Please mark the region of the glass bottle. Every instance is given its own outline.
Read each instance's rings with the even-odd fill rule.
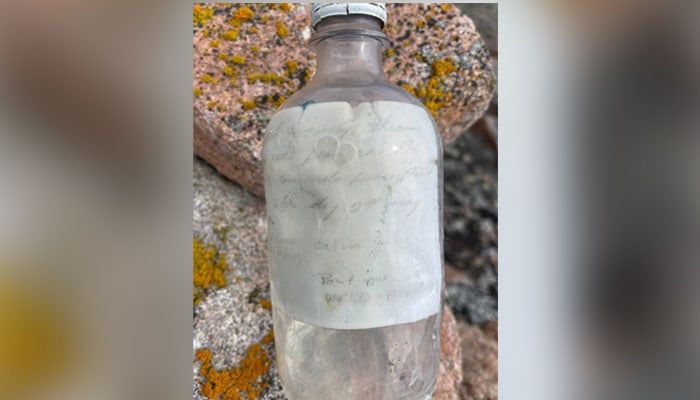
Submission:
[[[266,132],[263,151],[266,201],[268,216],[271,290],[278,369],[286,395],[292,400],[327,399],[342,400],[429,399],[435,388],[438,367],[442,293],[442,147],[433,119],[419,101],[404,90],[390,83],[382,71],[382,52],[389,42],[382,29],[387,14],[382,3],[320,3],[312,5],[313,46],[317,54],[317,70],[311,82],[285,102],[271,119]]]

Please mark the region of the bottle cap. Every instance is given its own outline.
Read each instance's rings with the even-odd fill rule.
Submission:
[[[322,19],[333,16],[352,15],[360,14],[372,16],[380,20],[383,26],[386,21],[386,7],[384,3],[313,3],[311,11],[311,25],[313,29]]]

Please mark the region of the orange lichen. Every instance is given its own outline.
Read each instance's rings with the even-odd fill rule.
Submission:
[[[271,310],[272,306],[272,304],[270,300],[268,299],[261,299],[263,300],[259,300],[258,303],[261,307],[267,310]]]
[[[286,26],[281,22],[277,22],[276,25],[276,32],[279,37],[283,39],[289,36],[289,32]]]
[[[275,331],[271,330],[270,331],[261,341],[262,343],[267,345],[268,344],[272,343],[274,340],[274,332]]]
[[[193,237],[193,304],[198,304],[206,291],[213,287],[217,289],[225,287],[226,283],[225,272],[228,267],[226,259],[226,254],[219,252],[215,246],[211,244],[205,244]],[[210,110],[214,108],[217,102],[213,101],[206,104]]]
[[[251,8],[247,7],[248,6],[243,6],[238,9],[234,14],[234,18],[242,22],[248,21],[254,17],[254,13]]]
[[[255,108],[255,102],[251,100],[241,100],[241,104],[243,109],[246,110],[251,110]]]
[[[239,32],[238,28],[234,30],[228,30],[223,33],[222,33],[220,37],[228,41],[234,41],[238,39]]]
[[[403,87],[402,88],[410,93],[414,96],[417,96],[416,92],[414,88],[407,84],[403,84],[399,86]]]
[[[204,26],[207,22],[213,18],[213,10],[210,8],[206,8],[199,4],[195,4],[193,8],[193,26]]]
[[[437,60],[432,63],[432,71],[435,76],[441,77],[452,72],[456,70],[455,66],[450,60],[445,59],[441,60]]]
[[[294,73],[297,69],[297,64],[295,61],[291,60],[289,60],[285,65],[286,70],[290,73]]]
[[[208,349],[201,349],[196,351],[195,356],[200,363],[200,374],[204,380],[201,390],[202,395],[211,400],[251,400],[259,398],[269,385],[263,378],[270,371],[271,361],[266,351],[260,343],[256,343],[249,347],[244,358],[237,367],[220,371],[215,370],[212,366],[212,352]],[[265,346],[272,341],[268,338],[273,332],[269,332],[261,341]]]
[[[449,11],[452,8],[450,4],[443,4],[440,6],[442,11],[445,12]]]

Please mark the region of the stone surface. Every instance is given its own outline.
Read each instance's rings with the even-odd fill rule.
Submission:
[[[272,328],[272,320],[269,308],[269,289],[266,247],[266,222],[263,201],[244,191],[241,187],[218,174],[211,166],[196,157],[193,170],[194,183],[193,236],[198,243],[213,246],[226,261],[226,283],[222,288],[210,287],[194,307],[193,348],[193,398],[197,400],[211,399],[206,377],[202,376],[202,360],[206,354],[212,354],[205,366],[211,365],[211,369],[203,371],[210,377],[215,373],[219,379],[228,372],[236,372],[227,382],[235,388],[250,387],[260,394],[255,397],[262,399],[284,399],[277,374],[274,345],[268,338]],[[462,376],[460,364],[462,357],[456,322],[449,309],[445,306],[442,320],[440,376],[434,399],[456,399]],[[257,357],[251,357],[251,349],[255,349]]]
[[[461,400],[494,400],[498,398],[498,347],[497,338],[492,337],[495,329],[497,335],[497,328],[492,327],[494,323],[490,323],[483,329],[479,327],[460,322],[458,328],[462,343],[463,365],[463,380],[461,394]]]
[[[311,33],[308,23],[308,4],[297,3],[289,6],[264,4],[194,5],[194,64],[194,152],[210,163],[223,175],[238,182],[259,197],[263,197],[263,189],[260,157],[264,129],[272,113],[291,94],[303,87],[313,73],[315,66],[314,56],[306,44]],[[416,4],[388,4],[389,22],[385,30],[392,41],[392,50],[385,55],[385,69],[390,80],[415,93],[435,115],[443,139],[447,142],[457,137],[482,116],[488,106],[495,87],[495,76],[488,51],[469,18],[450,5]]]

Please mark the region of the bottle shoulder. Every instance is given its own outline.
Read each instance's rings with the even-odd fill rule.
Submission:
[[[354,105],[366,102],[388,101],[411,104],[427,110],[418,99],[402,88],[387,81],[378,81],[360,85],[346,85],[342,84],[328,85],[315,85],[311,84],[297,92],[288,98],[278,111],[288,108],[314,103],[337,102],[346,102]]]

